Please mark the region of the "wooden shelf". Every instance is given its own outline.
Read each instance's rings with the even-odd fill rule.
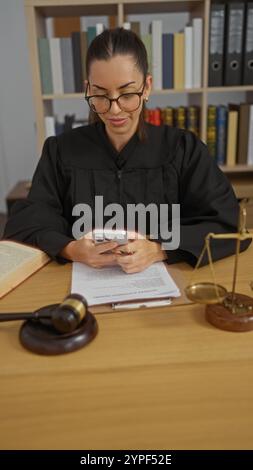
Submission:
[[[253,86],[240,86],[236,87],[228,87],[206,88],[184,89],[172,89],[152,90],[152,95],[185,94],[200,94],[206,92],[204,91],[211,92],[217,92],[221,93],[232,92],[240,92],[253,91]],[[58,94],[42,95],[42,100],[47,100],[77,98],[83,97],[85,93],[73,93],[69,94]]]
[[[201,6],[204,4],[203,0],[181,0],[177,1],[173,0],[152,0],[154,1],[141,0],[136,2],[136,0],[126,0],[124,4],[124,10],[126,14],[142,14],[145,10],[145,14],[158,13],[168,13],[183,12],[188,11],[190,12],[194,10],[199,6]]]
[[[178,89],[180,90],[173,89],[153,90],[152,91],[152,95],[159,95],[178,94],[189,94],[187,93],[194,94],[198,94],[202,93],[203,89],[202,88],[198,89],[197,88],[195,89]],[[82,93],[56,94],[42,95],[42,99],[44,100],[65,99],[69,99],[78,98],[76,99],[84,98],[84,92]]]
[[[208,92],[209,93],[217,93],[236,92],[242,92],[253,91],[253,85],[251,86],[234,86],[228,87],[230,86],[216,87],[209,87],[206,89]]]
[[[247,176],[246,178],[242,178],[237,175],[230,175],[229,179],[232,185],[235,192],[237,198],[240,199],[246,198],[250,199],[252,205],[253,203],[253,190],[252,177]]]
[[[93,6],[101,4],[103,0],[25,0],[24,2],[25,6],[38,7],[43,7],[47,6],[60,8],[62,6],[72,6],[93,5]],[[158,4],[174,4],[178,5],[179,4],[184,5],[184,11],[186,11],[191,4],[203,3],[203,0],[152,0],[125,0],[125,5],[133,5],[135,6],[141,3],[142,7],[142,13],[144,9],[144,4],[149,5],[153,3],[155,7]],[[119,2],[116,0],[105,0],[103,4],[116,4]]]
[[[40,154],[45,138],[44,115],[52,113],[54,100],[84,100],[85,93],[51,94],[41,95],[39,61],[37,46],[37,38],[45,36],[45,21],[47,17],[79,16],[101,15],[106,16],[113,16],[119,26],[127,19],[127,15],[175,13],[188,12],[189,18],[198,17],[203,17],[203,38],[202,87],[195,89],[174,89],[152,90],[152,96],[176,96],[185,95],[188,99],[190,104],[197,104],[201,109],[201,138],[205,143],[207,135],[207,111],[209,103],[216,93],[222,103],[222,96],[227,100],[226,93],[248,93],[253,92],[253,86],[213,87],[208,87],[209,28],[211,0],[90,0],[24,0],[27,20],[29,49],[32,68],[33,90],[36,115],[38,154]],[[230,167],[226,166],[220,166],[231,181],[235,185],[240,196],[251,194],[253,170],[253,166],[245,165],[237,165]]]
[[[85,92],[81,93],[74,93],[56,94],[42,95],[42,99],[46,101],[47,100],[56,100],[61,99],[59,100],[68,99],[84,99],[85,93]]]
[[[196,88],[194,89],[168,89],[156,90],[152,90],[152,94],[154,95],[158,95],[177,94],[199,94],[203,92],[203,88]]]
[[[83,16],[87,16],[100,15],[104,16],[113,15],[118,15],[118,6],[119,4],[117,0],[106,0],[104,3],[103,0],[34,0],[25,0],[25,4],[26,8],[34,8],[39,15],[45,17],[60,17]]]
[[[221,170],[226,173],[253,173],[253,165],[243,165],[237,164],[239,165],[230,166],[224,165],[220,166]],[[252,183],[252,188],[253,186],[253,181]]]

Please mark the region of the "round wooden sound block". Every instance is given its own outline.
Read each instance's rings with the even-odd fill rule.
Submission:
[[[206,306],[206,317],[207,321],[216,327],[224,330],[238,332],[242,332],[249,331],[253,330],[253,298],[242,294],[235,294],[236,303],[238,306],[238,313],[232,313],[230,309],[223,304],[209,305]],[[246,306],[251,307],[247,312],[245,308],[243,310],[242,306]],[[228,297],[228,301],[230,300]],[[231,299],[231,293],[230,296]]]
[[[23,323],[21,327],[19,336],[21,344],[27,349],[37,354],[50,355],[56,355],[71,352],[80,349],[90,342],[97,334],[98,328],[97,322],[94,316],[88,311],[85,317],[77,329],[70,333],[60,333],[53,327],[49,320],[44,319],[39,321],[29,320]]]

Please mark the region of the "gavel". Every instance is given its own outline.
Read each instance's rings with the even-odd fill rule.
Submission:
[[[57,305],[52,309],[45,307],[34,312],[28,313],[23,312],[21,313],[4,313],[0,314],[0,322],[20,320],[32,320],[37,321],[47,319],[49,319],[55,329],[61,333],[71,333],[77,328],[84,319],[87,313],[88,307],[86,299],[82,296],[78,294],[69,294],[61,304]]]

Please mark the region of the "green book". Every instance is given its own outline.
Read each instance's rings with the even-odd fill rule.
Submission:
[[[51,62],[50,55],[49,40],[48,38],[38,38],[38,49],[39,57],[40,73],[42,92],[42,94],[53,94],[53,86],[52,75]]]
[[[148,60],[148,69],[149,73],[152,73],[152,35],[149,33],[141,36],[142,41],[144,44],[147,52]]]
[[[88,48],[94,38],[96,37],[96,27],[94,27],[92,26],[87,28],[87,38]]]

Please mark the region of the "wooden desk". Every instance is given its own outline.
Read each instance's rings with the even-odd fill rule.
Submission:
[[[0,325],[0,414],[1,418],[0,449],[176,449],[253,449],[253,332],[243,333],[224,332],[209,325],[204,319],[204,307],[197,304],[148,310],[98,314],[99,334],[92,343],[78,352],[54,357],[37,356],[23,349],[18,341],[19,322]],[[70,265],[61,266],[51,263],[0,301],[0,311],[35,309],[46,303],[61,301],[69,291],[70,281]],[[253,243],[248,250],[240,255],[238,291],[250,295],[249,280],[253,278]],[[215,264],[218,281],[229,289],[234,258],[230,257]],[[211,278],[207,267],[201,269],[202,280]],[[192,271],[190,267],[181,265],[182,272],[188,277]]]

